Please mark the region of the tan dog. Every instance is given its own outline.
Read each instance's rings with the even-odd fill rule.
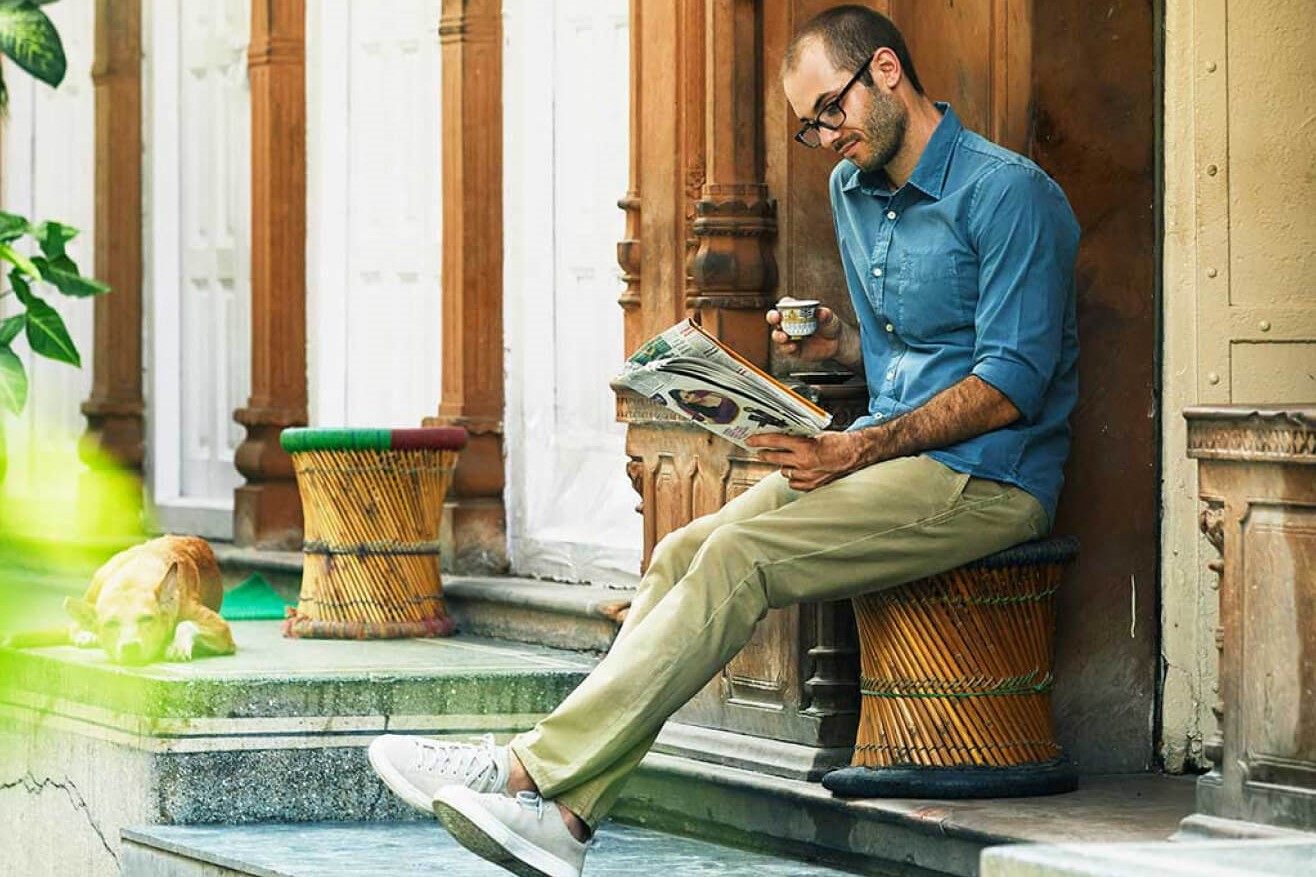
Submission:
[[[167,535],[117,553],[97,571],[83,599],[67,598],[63,606],[75,622],[59,640],[85,648],[101,646],[114,663],[138,665],[157,660],[186,661],[198,654],[232,654],[236,649],[228,623],[217,614],[223,596],[221,577],[213,551],[205,539]],[[55,644],[36,635],[17,635],[10,644],[16,646]]]

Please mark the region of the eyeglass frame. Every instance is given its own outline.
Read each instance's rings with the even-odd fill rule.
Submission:
[[[824,129],[835,131],[844,125],[847,118],[847,114],[841,105],[847,94],[854,85],[867,72],[872,60],[871,55],[860,67],[842,89],[837,93],[835,97],[821,108],[813,120],[805,121],[799,131],[794,135],[794,139],[802,145],[808,148],[818,148],[822,147],[821,138],[817,144],[811,144],[805,139],[809,132]],[[833,125],[822,121],[821,117],[834,109],[841,114],[840,121]]]

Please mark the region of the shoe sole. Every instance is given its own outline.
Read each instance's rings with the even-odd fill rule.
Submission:
[[[377,757],[376,751],[372,748],[367,748],[368,759],[374,771],[389,789],[411,806],[423,812],[432,813],[432,799],[425,798],[418,788],[409,782],[385,759],[381,756]]]
[[[545,851],[526,842],[484,811],[468,813],[437,797],[433,803],[433,812],[454,839],[471,852],[522,877],[577,877],[580,872]],[[518,840],[527,854],[553,858],[562,867],[543,871],[508,848],[518,846]],[[547,868],[553,864],[545,862]]]

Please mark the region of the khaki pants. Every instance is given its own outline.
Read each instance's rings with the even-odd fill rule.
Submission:
[[[545,798],[556,799],[595,827],[607,817],[627,777],[649,749],[666,719],[702,688],[746,644],[766,611],[806,601],[839,599],[894,586],[943,571],[1043,534],[1049,525],[1041,504],[1019,488],[958,473],[927,456],[898,458],[866,468],[811,492],[793,491],[779,473],[772,474],[716,512],[692,522],[659,542],[626,620],[608,654],[582,684],[532,730],[515,738],[510,746]]]

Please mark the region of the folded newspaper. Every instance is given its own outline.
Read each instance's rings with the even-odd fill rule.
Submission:
[[[830,424],[831,415],[762,371],[688,319],[654,337],[627,360],[624,371],[613,380],[613,387],[624,387],[744,448],[748,436],[772,432],[811,437]]]

